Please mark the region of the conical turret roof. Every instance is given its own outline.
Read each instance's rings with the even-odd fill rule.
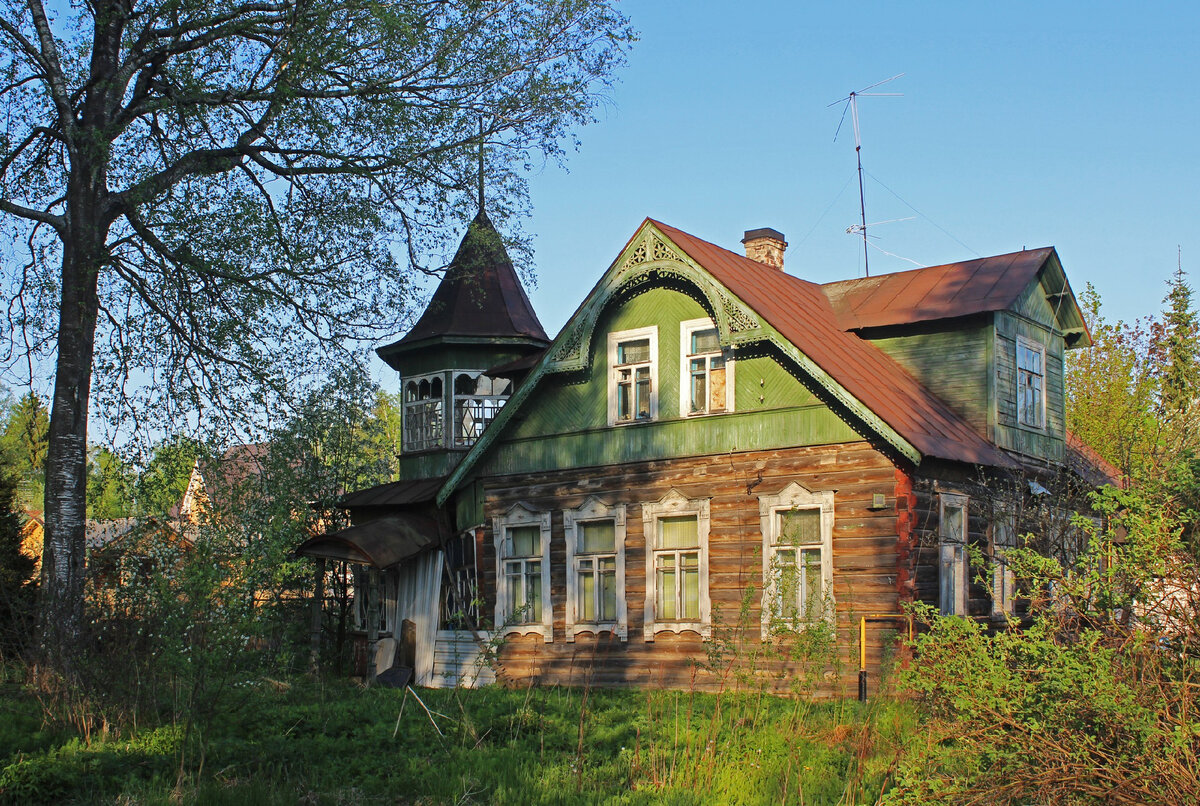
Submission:
[[[503,343],[516,343],[544,347],[549,340],[528,299],[499,235],[485,212],[481,210],[472,222],[445,274],[425,311],[411,330],[399,340],[378,349],[379,355],[390,363],[392,358],[417,348],[437,343],[451,343],[462,340],[477,342],[482,339]]]

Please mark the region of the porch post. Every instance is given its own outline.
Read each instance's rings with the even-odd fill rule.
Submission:
[[[321,631],[321,626],[325,587],[326,559],[323,557],[317,558],[314,580],[313,597],[311,606],[310,661],[311,672],[314,676],[319,674],[319,662]]]
[[[372,566],[367,568],[367,605],[366,609],[367,629],[367,655],[366,682],[368,686],[373,684],[377,673],[376,662],[376,656],[379,637],[379,621],[380,607],[379,596],[380,580],[378,568]]]

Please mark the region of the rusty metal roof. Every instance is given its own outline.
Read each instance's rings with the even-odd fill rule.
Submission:
[[[485,212],[481,210],[471,224],[445,274],[421,317],[409,332],[399,340],[377,350],[385,360],[439,338],[482,338],[548,344],[549,340],[527,297],[501,239]]]
[[[1000,451],[889,357],[856,335],[844,331],[831,303],[820,286],[759,263],[657,221],[651,222],[723,285],[733,292],[849,393],[925,456],[1002,467],[1016,467],[1016,461]]]
[[[432,502],[445,477],[440,478],[395,481],[347,494],[337,502],[339,507],[349,509],[362,507],[383,506],[400,506]]]
[[[1055,253],[1053,246],[878,276],[826,283],[821,287],[830,302],[842,329],[849,330],[943,319],[1009,308],[1038,275],[1044,265]]]
[[[1066,462],[1069,468],[1081,478],[1095,486],[1109,485],[1122,487],[1125,475],[1117,468],[1106,460],[1088,444],[1072,431],[1066,430]]]

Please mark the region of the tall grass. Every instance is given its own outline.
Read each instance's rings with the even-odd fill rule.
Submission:
[[[882,700],[869,704],[823,702],[799,710],[794,700],[743,693],[718,695],[693,692],[548,688],[419,691],[420,704],[410,692],[297,679],[289,685],[248,684],[245,706],[217,718],[209,729],[204,766],[189,764],[179,776],[179,761],[188,757],[182,732],[169,725],[84,741],[64,733],[40,732],[38,704],[11,684],[4,693],[0,742],[0,801],[16,803],[332,803],[562,804],[568,803],[874,804],[885,787],[906,735],[912,734],[916,715],[906,706]]]

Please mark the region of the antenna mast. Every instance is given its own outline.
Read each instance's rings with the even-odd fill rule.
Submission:
[[[865,213],[865,198],[861,152],[861,138],[857,104],[857,97],[900,97],[903,93],[867,93],[866,91],[882,85],[901,77],[905,74],[901,73],[857,91],[851,91],[847,97],[827,105],[831,107],[843,102],[846,104],[834,138],[835,143],[845,116],[846,108],[850,109],[855,140],[859,189],[860,193],[860,216],[863,247],[865,276],[869,277],[869,258],[867,236],[867,225]]]
[[[478,120],[479,130],[478,161],[478,204],[480,212],[484,212],[485,200],[485,128],[482,116]]]

